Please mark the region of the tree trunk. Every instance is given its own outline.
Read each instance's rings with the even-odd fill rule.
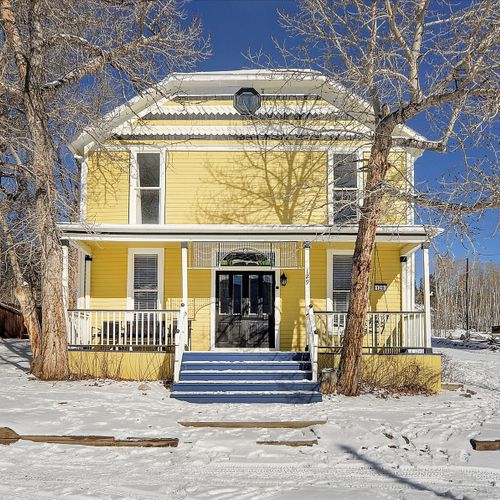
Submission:
[[[358,395],[362,355],[362,346],[365,329],[370,293],[370,277],[372,258],[375,246],[376,234],[380,214],[382,195],[382,184],[388,168],[388,157],[392,141],[391,137],[392,129],[386,126],[380,126],[376,133],[367,167],[368,174],[364,194],[364,203],[360,210],[361,215],[353,259],[351,288],[346,326],[341,354],[339,369],[340,374],[337,386],[337,392],[350,396]]]
[[[63,380],[68,378],[69,374],[66,329],[66,315],[63,298],[62,275],[62,251],[56,225],[57,201],[57,194],[53,169],[54,155],[54,149],[48,127],[48,122],[44,107],[44,102],[38,91],[31,89],[30,98],[25,100],[27,111],[27,117],[33,143],[33,166],[36,173],[35,183],[37,235],[41,248],[40,277],[41,283],[42,331],[42,341],[39,355],[33,361],[33,372],[36,377],[45,380]]]
[[[16,283],[15,295],[18,301],[21,311],[24,323],[28,333],[30,341],[33,359],[39,357],[41,346],[41,329],[36,306],[36,301],[34,292],[31,288],[25,281],[15,248],[14,242],[7,223],[4,216],[0,212],[0,226],[5,235],[7,246],[7,251]]]

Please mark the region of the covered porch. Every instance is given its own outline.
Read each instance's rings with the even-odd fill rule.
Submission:
[[[356,228],[335,228],[330,226],[247,226],[135,227],[131,234],[130,227],[110,226],[91,233],[76,225],[64,228],[67,241],[64,252],[67,257],[69,244],[78,250],[78,289],[77,308],[68,309],[68,345],[72,352],[155,353],[169,356],[172,361],[172,377],[177,381],[184,351],[239,351],[243,350],[286,351],[309,351],[314,381],[317,377],[320,353],[338,353],[341,348],[347,313],[338,304],[345,304],[345,289],[341,277],[343,257],[353,253]],[[363,347],[365,354],[430,354],[429,259],[424,230],[419,234],[412,228],[385,226],[379,230],[374,275]],[[414,310],[415,252],[421,249],[426,301],[424,310]],[[134,267],[135,255],[156,257],[144,259],[144,263],[156,261],[157,285],[154,289],[140,289],[141,279],[151,270],[147,266],[137,273]]]

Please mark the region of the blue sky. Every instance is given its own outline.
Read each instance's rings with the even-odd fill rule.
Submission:
[[[276,9],[292,12],[296,6],[295,0],[192,0],[188,7],[190,14],[201,17],[207,33],[212,37],[212,56],[198,65],[197,69],[202,71],[236,69],[252,67],[245,56],[249,49],[254,53],[261,51],[272,55],[275,60],[279,62],[279,57],[272,41],[273,36],[281,41],[286,41],[287,35],[280,27],[277,21]],[[500,234],[492,235],[492,230],[500,215],[496,212],[489,214],[482,220],[474,241],[475,251],[482,260],[500,262]],[[450,155],[426,153],[417,161],[415,173],[417,182],[429,181],[431,182],[457,167],[457,158]],[[437,240],[441,252],[449,251],[454,257],[472,256],[471,244],[464,245],[456,238],[444,236]],[[418,128],[418,122],[414,125]]]

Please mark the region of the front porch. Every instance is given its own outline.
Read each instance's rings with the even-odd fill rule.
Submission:
[[[114,233],[95,235],[67,232],[69,243],[78,250],[78,290],[77,307],[68,311],[68,342],[71,353],[97,353],[124,358],[125,354],[166,356],[172,367],[169,377],[178,382],[183,355],[187,351],[239,351],[243,350],[309,352],[312,381],[317,380],[322,353],[339,354],[347,316],[344,308],[346,303],[345,266],[353,250],[355,234],[319,233],[319,228],[295,230],[273,227],[251,233],[238,234],[238,228],[230,227],[230,233],[190,234],[186,241],[174,241],[179,235],[136,237]],[[431,353],[430,328],[428,248],[421,235],[396,236],[385,228],[377,238],[377,250],[363,350],[366,355],[420,355]],[[415,252],[422,249],[426,298],[424,311],[414,310]],[[67,245],[63,254],[68,255]]]

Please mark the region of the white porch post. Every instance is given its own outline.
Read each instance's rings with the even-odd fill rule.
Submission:
[[[184,329],[184,342],[183,346],[187,344],[187,328],[188,306],[188,242],[182,242],[181,247],[181,255],[182,277],[182,300],[184,311],[184,315],[185,319],[183,327]]]
[[[66,326],[66,333],[68,344],[70,340],[70,329],[68,309],[69,303],[69,243],[66,239],[61,242],[62,246],[62,295],[64,314]]]
[[[178,333],[175,344],[174,365],[174,381],[178,382],[183,355],[188,339],[188,269],[188,246],[187,242],[181,242],[181,271],[182,293],[182,299],[178,321]]]
[[[429,248],[430,244],[427,242],[422,244],[423,269],[424,285],[424,313],[425,317],[424,322],[425,346],[424,346],[426,351],[430,351],[431,347],[431,320],[430,297],[430,285],[429,262]]]
[[[84,300],[85,308],[88,309],[90,308],[90,303],[91,275],[91,271],[92,255],[86,254],[84,258],[84,262],[85,284]]]
[[[310,281],[310,242],[304,242],[304,261],[305,283],[305,311],[306,315],[308,314],[310,303],[311,305]]]

